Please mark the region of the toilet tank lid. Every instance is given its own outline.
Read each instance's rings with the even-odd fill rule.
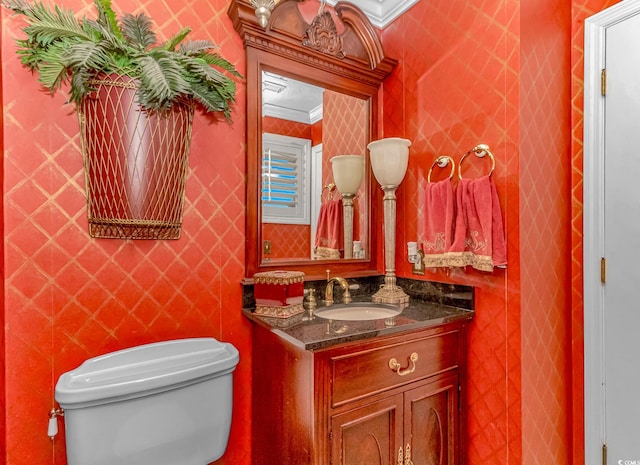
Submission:
[[[87,360],[75,369],[61,375],[55,387],[55,398],[63,408],[79,408],[81,404],[107,402],[111,399],[146,395],[229,373],[234,370],[239,360],[238,350],[231,344],[221,342],[213,338],[191,338],[166,341],[138,346],[110,353]]]

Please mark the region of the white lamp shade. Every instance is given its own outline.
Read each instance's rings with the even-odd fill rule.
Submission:
[[[406,173],[408,163],[410,140],[399,138],[387,138],[372,142],[367,145],[370,152],[371,165],[375,176],[378,182],[382,186],[398,186],[402,181]]]
[[[333,177],[335,184],[341,194],[355,194],[358,190],[362,181],[364,173],[364,157],[359,155],[339,155],[331,158]]]

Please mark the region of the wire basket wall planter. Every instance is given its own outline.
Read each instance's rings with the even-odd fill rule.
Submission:
[[[116,15],[111,0],[95,0],[96,18],[90,19],[64,7],[33,0],[0,0],[0,5],[21,16],[26,24],[22,29],[27,38],[16,38],[17,53],[23,65],[38,76],[40,83],[52,93],[65,89],[79,116],[81,147],[85,169],[89,232],[92,237],[136,239],[176,239],[180,236],[191,136],[195,105],[205,113],[221,114],[229,123],[236,92],[236,79],[243,79],[233,64],[219,53],[219,47],[209,40],[186,40],[192,29],[185,26],[167,40],[159,41],[150,18],[145,13]]]
[[[194,110],[193,105],[174,105],[171,110],[149,112],[139,107],[136,97],[137,83],[127,76],[109,75],[91,82],[96,91],[84,99],[78,109],[81,145],[84,160],[89,230],[90,236],[101,238],[152,239],[176,239],[180,237]]]

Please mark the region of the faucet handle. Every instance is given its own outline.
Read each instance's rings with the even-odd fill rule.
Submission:
[[[307,295],[307,301],[309,305],[311,305],[315,306],[316,304],[316,298],[315,294],[316,290],[315,288],[310,288],[305,291]]]

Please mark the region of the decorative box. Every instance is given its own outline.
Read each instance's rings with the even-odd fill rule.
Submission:
[[[256,309],[254,313],[267,316],[285,318],[303,312],[304,284],[304,273],[296,271],[272,271],[257,273],[254,276],[254,295],[256,303]]]

